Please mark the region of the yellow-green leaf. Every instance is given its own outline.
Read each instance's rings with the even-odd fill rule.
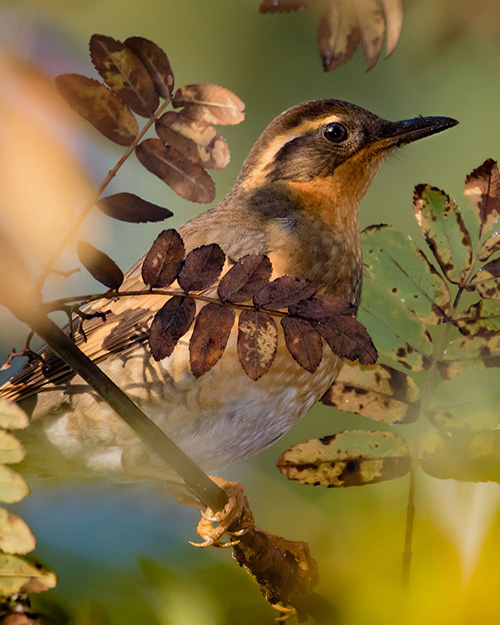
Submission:
[[[22,500],[25,496],[29,494],[29,490],[23,478],[19,474],[8,467],[0,465],[0,501],[8,503],[13,503]]]
[[[500,251],[500,232],[496,232],[485,240],[482,245],[479,254],[479,259],[482,261],[486,261],[496,252]]]
[[[34,536],[25,522],[20,518],[5,509],[0,508],[0,548],[3,552],[8,553],[24,554],[32,551],[35,547],[36,542]]]
[[[16,438],[16,437],[0,429],[0,464],[14,464],[22,461],[25,455],[24,451],[20,442]]]
[[[475,275],[470,282],[476,288],[483,298],[488,299],[500,299],[500,258],[497,258],[483,266]]]
[[[23,429],[29,425],[29,420],[25,412],[16,404],[4,399],[0,399],[0,427],[8,430]]]
[[[10,595],[16,593],[35,593],[44,591],[54,587],[57,580],[55,573],[47,567],[31,557],[2,554],[0,554],[0,595]]]
[[[405,441],[392,432],[378,431],[374,432],[352,430],[319,439],[312,439],[304,443],[296,445],[284,453],[280,458],[277,465],[280,471],[290,479],[297,480],[301,483],[331,487],[343,487],[369,484],[391,479],[405,475],[410,469],[410,455]]]
[[[460,319],[458,319],[457,324],[463,334],[468,335],[472,335],[487,331],[500,331],[500,300],[480,300],[461,315]]]
[[[444,352],[443,358],[438,364],[440,372],[443,378],[448,379],[455,376],[464,371],[474,369],[478,369],[494,367],[500,367],[500,332],[486,332],[479,335],[468,336],[463,338],[456,339],[450,342]]]

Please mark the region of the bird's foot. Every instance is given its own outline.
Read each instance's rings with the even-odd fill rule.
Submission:
[[[200,543],[191,542],[192,546],[201,547],[213,546],[223,548],[232,547],[239,543],[239,538],[249,530],[255,528],[254,519],[247,498],[244,494],[244,486],[237,482],[230,482],[218,477],[210,476],[213,481],[227,493],[228,501],[223,510],[214,513],[210,507],[201,513],[202,517],[197,526],[197,532],[204,541]],[[219,542],[224,534],[228,534],[230,540],[226,542]]]
[[[288,606],[280,603],[275,604],[271,604],[274,609],[281,613],[275,620],[281,622],[285,621],[294,616],[297,615],[297,609],[292,606]]]

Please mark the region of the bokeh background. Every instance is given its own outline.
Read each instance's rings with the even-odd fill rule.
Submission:
[[[213,82],[231,89],[246,102],[247,119],[241,126],[223,128],[233,157],[226,170],[214,173],[219,199],[228,191],[247,152],[267,123],[288,106],[313,98],[332,97],[354,102],[392,120],[422,115],[448,115],[461,121],[457,128],[409,147],[388,160],[362,205],[361,224],[389,223],[421,241],[410,203],[414,184],[427,182],[443,188],[460,203],[465,175],[489,157],[500,157],[500,8],[496,0],[478,3],[464,0],[414,0],[406,5],[402,39],[393,56],[366,73],[360,51],[343,67],[328,75],[322,72],[316,45],[317,16],[313,11],[281,15],[259,15],[258,0],[141,0],[52,0],[4,2],[0,3],[1,84],[6,114],[0,120],[0,144],[8,135],[15,140],[2,148],[2,171],[13,153],[20,168],[8,171],[19,187],[33,190],[26,222],[42,257],[57,239],[57,227],[40,228],[39,222],[61,223],[50,190],[39,191],[50,172],[65,186],[74,174],[70,158],[74,158],[86,175],[70,189],[97,186],[122,152],[90,127],[62,111],[42,87],[26,88],[19,75],[29,71],[8,59],[30,62],[51,76],[68,71],[95,76],[87,52],[88,39],[95,32],[122,39],[135,34],[150,38],[167,50],[178,84]],[[257,457],[227,469],[226,477],[244,482],[259,525],[288,538],[308,541],[320,567],[320,591],[335,605],[330,621],[344,625],[440,624],[460,625],[500,623],[500,573],[497,565],[500,542],[500,487],[495,484],[459,484],[419,475],[412,589],[408,598],[401,590],[401,568],[408,483],[406,478],[362,488],[324,490],[289,482],[274,468],[278,456],[292,444],[350,428],[375,428],[368,420],[318,406],[283,439]],[[28,521],[38,540],[37,554],[59,573],[58,588],[41,596],[35,604],[62,620],[91,625],[192,625],[272,623],[275,616],[247,575],[237,567],[226,550],[194,550],[186,541],[195,538],[196,512],[180,507],[159,489],[146,484],[120,486],[104,483],[45,484],[33,483],[33,493],[15,509]],[[83,236],[108,253],[125,269],[147,249],[160,228],[156,225],[125,225],[96,214],[88,220]],[[178,226],[203,208],[184,201],[130,158],[108,192],[132,191],[175,212],[167,227]],[[0,361],[14,345],[21,349],[26,330],[0,310]],[[98,285],[82,273],[65,281],[54,277],[47,292],[98,290]],[[39,116],[48,121],[68,158],[52,156],[45,136],[33,138]],[[63,267],[77,266],[71,250],[60,261]]]

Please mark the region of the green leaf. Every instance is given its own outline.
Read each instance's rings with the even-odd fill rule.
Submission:
[[[469,336],[462,338],[456,339],[450,342],[444,353],[444,358],[438,363],[439,371],[444,379],[449,379],[465,371],[473,369],[480,369],[494,367],[500,367],[500,332],[486,332],[480,335]]]
[[[461,332],[466,335],[472,335],[487,331],[500,331],[500,301],[496,300],[482,300],[471,306],[462,314],[457,324]]]
[[[32,593],[41,592],[53,588],[56,584],[56,577],[53,571],[33,558],[13,555],[0,554],[0,595],[10,595],[16,593]]]
[[[416,218],[428,245],[438,261],[446,277],[453,283],[463,284],[472,263],[473,256],[470,236],[467,230],[458,206],[450,197],[438,188],[427,185],[419,185],[414,189],[413,204]]]
[[[29,421],[25,412],[16,404],[4,399],[0,399],[0,428],[11,430],[18,429],[24,429],[29,425]]]
[[[22,500],[25,496],[29,494],[29,490],[23,478],[16,472],[6,466],[0,465],[0,501],[8,503],[13,503]]]
[[[491,481],[500,482],[500,430],[493,430],[488,432],[472,433],[456,432],[451,435],[434,432],[427,436],[424,442],[421,463],[422,467],[428,474],[441,479],[451,479],[476,482]]]
[[[22,519],[0,507],[0,549],[4,552],[9,553],[24,554],[32,551],[35,547],[36,541],[30,529]]]
[[[403,303],[423,321],[430,324],[438,324],[449,310],[450,302],[450,293],[446,282],[430,263],[420,249],[404,234],[388,226],[370,226],[362,234],[365,273],[365,277],[378,282],[386,288],[393,300],[399,304]]]
[[[385,423],[408,423],[414,421],[417,416],[416,405],[420,398],[420,394],[416,384],[409,376],[388,366],[380,364],[361,366],[345,362],[339,372],[334,383],[326,393],[321,400],[323,404],[335,407],[340,410],[357,414]]]
[[[0,464],[14,464],[22,461],[25,455],[25,454],[20,442],[16,438],[16,437],[0,429]]]
[[[464,373],[450,380],[441,382],[434,390],[429,405],[429,417],[436,427],[449,431],[460,430],[477,431],[495,428],[500,424],[500,413],[498,409],[500,402],[499,372],[495,368],[487,370],[477,370]]]
[[[476,288],[483,298],[488,299],[500,299],[500,258],[497,258],[484,265],[475,275],[469,283]]]
[[[317,439],[312,439],[304,443],[296,445],[284,453],[280,458],[277,465],[280,471],[290,479],[297,480],[301,483],[334,487],[343,487],[369,484],[391,479],[405,475],[410,470],[410,455],[405,441],[392,432],[378,431],[361,431],[353,430]]]
[[[479,260],[484,261],[488,260],[492,255],[500,250],[500,232],[496,232],[485,240],[482,245],[479,254]]]

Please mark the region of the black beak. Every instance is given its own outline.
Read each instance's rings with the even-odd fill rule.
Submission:
[[[377,143],[385,148],[398,147],[408,144],[422,138],[435,134],[459,124],[457,120],[445,117],[417,117],[417,118],[395,122],[389,122],[382,133],[380,139]]]

